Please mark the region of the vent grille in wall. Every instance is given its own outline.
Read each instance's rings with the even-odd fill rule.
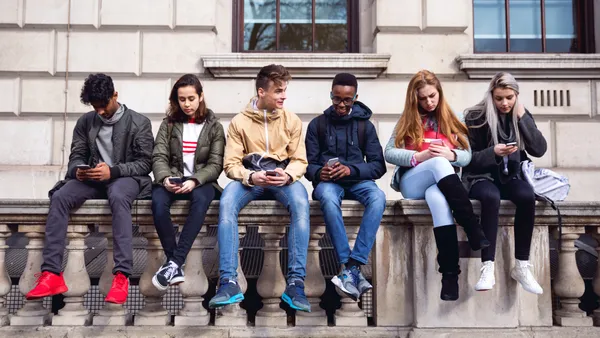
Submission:
[[[534,90],[534,106],[541,107],[568,107],[571,105],[570,98],[570,90]]]

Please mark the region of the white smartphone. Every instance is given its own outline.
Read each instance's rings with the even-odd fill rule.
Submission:
[[[431,144],[443,145],[443,140],[441,139],[434,139],[430,141],[430,145]]]
[[[337,157],[333,158],[332,158],[327,161],[327,165],[328,167],[332,167],[337,163],[339,162],[339,158]]]

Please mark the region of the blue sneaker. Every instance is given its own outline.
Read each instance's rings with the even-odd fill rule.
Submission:
[[[239,286],[236,281],[231,281],[227,279],[220,280],[220,284],[216,294],[209,302],[209,308],[216,308],[231,304],[237,303],[241,302],[244,298],[244,296]]]
[[[293,309],[302,311],[307,312],[311,311],[309,303],[304,292],[304,284],[301,280],[296,280],[289,283],[288,284],[281,298]]]
[[[360,297],[361,293],[359,289],[360,270],[354,266],[350,269],[344,268],[338,276],[334,276],[331,281],[336,287],[346,295],[355,301]]]

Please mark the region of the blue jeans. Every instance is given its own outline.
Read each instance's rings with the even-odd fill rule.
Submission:
[[[300,182],[295,182],[287,186],[277,187],[249,187],[236,180],[227,185],[222,194],[220,201],[218,232],[218,241],[220,253],[219,262],[220,279],[237,280],[239,238],[238,229],[238,217],[240,210],[246,206],[250,201],[257,199],[269,199],[274,198],[285,206],[291,215],[290,227],[288,237],[288,267],[287,276],[288,282],[296,280],[304,280],[306,273],[306,264],[310,227],[310,215],[308,197],[306,190]]]
[[[409,199],[425,199],[428,205],[432,215],[434,227],[444,226],[454,224],[454,220],[451,210],[445,197],[437,186],[437,182],[446,176],[455,174],[454,168],[447,159],[440,157],[434,157],[408,170],[400,179],[400,190],[404,198]]]
[[[372,181],[363,181],[348,187],[344,187],[332,182],[322,182],[318,184],[313,193],[313,198],[319,201],[325,222],[327,231],[330,236],[340,264],[346,264],[350,257],[363,264],[367,264],[368,256],[370,252],[385,209],[386,199],[385,193]],[[365,206],[365,210],[354,247],[351,251],[350,249],[342,216],[341,202],[344,198],[358,201]]]

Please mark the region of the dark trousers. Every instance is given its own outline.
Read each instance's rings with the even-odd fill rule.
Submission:
[[[183,265],[195,239],[200,231],[208,208],[215,195],[215,189],[212,184],[206,184],[192,190],[189,194],[175,194],[168,191],[165,187],[159,185],[153,186],[152,197],[152,210],[154,219],[154,223],[167,259],[171,260],[180,266]],[[189,200],[190,202],[188,216],[181,232],[178,243],[176,241],[175,232],[171,218],[170,208],[174,200]]]
[[[124,177],[105,182],[83,182],[76,180],[70,180],[62,187],[52,195],[45,230],[45,243],[43,251],[43,263],[40,270],[52,272],[57,274],[61,272],[70,211],[81,206],[86,200],[108,198],[112,214],[112,222],[114,253],[114,263],[113,274],[119,271],[127,275],[131,275],[133,264],[132,233],[132,224],[131,207],[139,192],[139,183],[131,177]]]
[[[480,201],[481,205],[481,222],[485,235],[491,244],[489,247],[482,249],[481,258],[483,262],[491,260],[492,262],[495,257],[496,240],[497,234],[500,203],[500,199],[506,199],[512,201],[516,206],[516,212],[514,220],[515,254],[515,258],[519,260],[528,260],[529,258],[532,235],[534,227],[535,215],[535,196],[532,187],[525,181],[518,179],[514,179],[505,184],[496,184],[490,181],[486,180],[475,183],[471,189],[469,197]]]

